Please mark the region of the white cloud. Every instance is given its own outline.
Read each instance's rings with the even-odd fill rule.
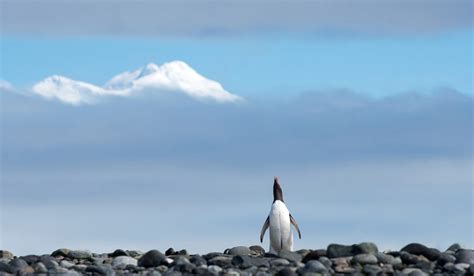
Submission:
[[[32,87],[33,92],[45,98],[52,99],[57,99],[66,103],[75,105],[96,103],[101,97],[108,96],[130,96],[136,94],[141,91],[167,91],[180,92],[196,99],[205,100],[211,100],[222,103],[225,102],[235,102],[243,99],[239,96],[235,95],[225,90],[220,83],[206,78],[198,73],[184,62],[180,61],[173,61],[159,66],[152,63],[131,72],[125,72],[115,76],[102,87],[88,83],[74,80],[61,76],[51,76],[39,82]]]
[[[13,91],[14,89],[14,88],[8,81],[1,79],[0,80],[0,91]]]

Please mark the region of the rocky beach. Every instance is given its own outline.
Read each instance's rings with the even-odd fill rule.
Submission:
[[[213,252],[202,255],[189,253],[186,249],[178,250],[170,248],[163,252],[157,250],[143,251],[118,249],[110,253],[95,253],[85,250],[58,249],[49,254],[37,255],[16,256],[11,252],[4,250],[0,250],[0,275],[37,275],[41,274],[80,275],[183,275],[191,274],[208,275],[344,275],[409,275],[413,276],[432,275],[474,275],[474,250],[463,248],[458,244],[454,244],[443,251],[417,243],[411,243],[397,251],[387,251],[381,252],[374,243],[365,242],[351,245],[331,244],[326,248],[313,250],[303,249],[292,252],[288,251],[282,251],[277,255],[269,254],[260,246],[239,246],[227,249],[223,252]]]

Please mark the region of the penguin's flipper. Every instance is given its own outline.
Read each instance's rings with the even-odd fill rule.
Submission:
[[[268,216],[265,221],[263,226],[261,230],[260,237],[260,241],[263,242],[263,238],[266,231],[269,227],[270,223],[269,218],[269,216]]]
[[[290,213],[290,220],[292,225],[293,223],[293,225],[296,229],[298,233],[299,239],[301,239],[301,234],[300,230],[296,221]]]

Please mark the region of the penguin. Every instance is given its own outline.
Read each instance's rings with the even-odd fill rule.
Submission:
[[[278,254],[282,250],[286,250],[293,251],[293,235],[291,229],[291,225],[292,223],[298,233],[299,239],[301,239],[301,233],[296,221],[290,213],[284,202],[282,190],[277,177],[274,177],[273,194],[274,199],[271,208],[270,212],[263,225],[260,235],[260,241],[263,242],[263,238],[266,231],[269,227],[270,243],[270,248],[269,252],[273,254]]]

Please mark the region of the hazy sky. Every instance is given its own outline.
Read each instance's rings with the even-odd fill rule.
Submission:
[[[47,253],[61,247],[107,252],[118,248],[146,250],[151,249],[186,248],[192,252],[222,251],[230,246],[259,244],[258,234],[271,206],[273,176],[279,175],[289,209],[300,225],[303,240],[295,240],[295,248],[324,248],[330,243],[375,242],[382,249],[396,249],[415,241],[443,249],[455,242],[473,248],[473,136],[472,1],[362,1],[357,4],[348,1],[282,2],[175,2],[47,1],[1,1],[0,45],[1,155],[0,247],[18,254]],[[135,70],[149,63],[161,64],[180,59],[207,79],[197,83],[191,74],[176,77],[197,85],[221,85],[220,89],[245,99],[238,102],[202,101],[183,86],[173,89],[146,87],[129,96],[106,96],[91,104],[74,104],[37,95],[34,86],[52,74],[69,78],[56,87],[80,96],[91,91],[109,91],[105,83],[119,73]]]

